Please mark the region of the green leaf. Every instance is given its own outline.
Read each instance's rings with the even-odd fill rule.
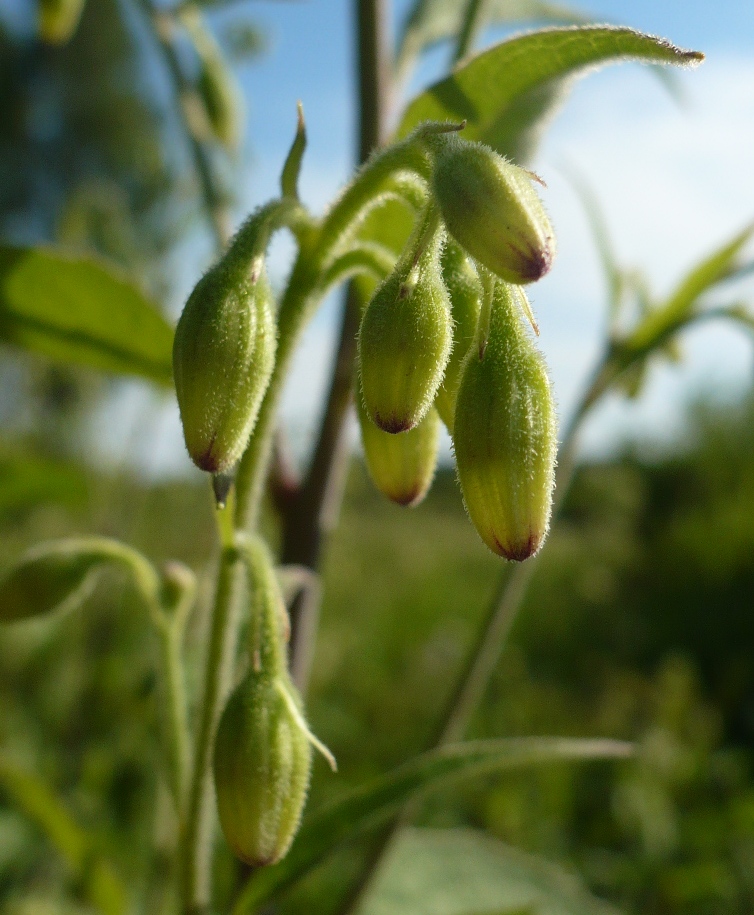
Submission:
[[[36,825],[66,862],[75,877],[82,881],[84,894],[94,907],[105,915],[124,915],[128,910],[127,894],[121,881],[110,863],[96,853],[89,835],[81,828],[51,789],[38,778],[0,757],[0,788],[29,821]]]
[[[469,0],[465,4],[455,0],[418,0],[405,22],[396,61],[396,68],[400,74],[405,74],[422,51],[428,47],[441,41],[454,38],[460,33],[466,9],[470,6]],[[586,19],[584,15],[564,5],[533,0],[493,0],[484,5],[482,27],[505,22],[545,22],[567,24],[585,23]]]
[[[405,829],[392,847],[376,876],[373,887],[358,910],[358,915],[501,915],[505,912],[530,913],[538,915],[619,915],[618,910],[591,895],[579,879],[547,861],[521,852],[479,831],[468,829],[439,830],[423,829]]]
[[[64,612],[78,608],[90,594],[95,583],[97,573],[103,565],[112,561],[125,565],[135,576],[142,591],[150,595],[157,593],[158,583],[156,574],[146,559],[126,545],[105,538],[92,537],[69,539],[40,544],[27,551],[0,582],[0,623],[16,622],[56,612]]]
[[[46,356],[56,361],[92,367],[111,372],[140,376],[165,386],[172,385],[172,329],[156,308],[140,291],[113,268],[91,258],[69,255],[47,247],[26,248],[2,246],[0,250],[0,341]]]
[[[687,314],[697,306],[702,295],[715,285],[735,275],[741,265],[740,256],[742,251],[754,234],[754,224],[747,227],[703,260],[688,273],[665,302],[650,312],[630,335],[625,344],[630,348],[645,351],[654,347],[656,341],[665,336],[668,329],[674,326]]]
[[[470,742],[442,748],[418,756],[384,776],[352,792],[306,819],[299,834],[286,858],[276,865],[258,870],[249,880],[233,910],[234,915],[250,912],[307,873],[341,845],[385,821],[418,792],[430,790],[446,784],[452,779],[476,777],[482,774],[558,761],[621,758],[630,755],[631,747],[626,743],[608,740],[587,740],[560,738],[533,737]]]
[[[699,52],[681,50],[663,40],[625,28],[601,26],[593,27],[545,29],[502,42],[455,68],[449,77],[433,85],[410,103],[400,124],[397,136],[404,137],[422,121],[467,121],[464,138],[484,142],[523,164],[530,156],[546,119],[565,95],[570,79],[594,69],[596,65],[629,60],[651,63],[694,65],[704,58]]]

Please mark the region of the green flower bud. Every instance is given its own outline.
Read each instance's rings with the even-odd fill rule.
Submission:
[[[435,407],[448,430],[452,433],[456,395],[464,359],[475,337],[481,304],[482,292],[481,283],[464,250],[450,238],[444,249],[441,262],[444,283],[449,293],[453,323],[453,345],[442,383],[436,396]]]
[[[376,487],[388,498],[402,506],[413,506],[422,501],[429,489],[435,472],[439,440],[439,418],[436,410],[431,408],[422,421],[414,428],[398,435],[386,433],[377,427],[368,416],[361,397],[357,396],[357,409],[367,468]]]
[[[468,513],[479,534],[490,549],[508,559],[522,561],[537,552],[547,533],[550,517],[556,453],[556,418],[549,382],[543,360],[522,324],[517,296],[523,296],[521,289],[497,282],[493,298],[486,343],[482,335],[467,356],[457,397],[454,427],[454,441],[458,475]]]
[[[524,284],[538,280],[549,270],[555,253],[555,237],[550,221],[532,184],[533,177],[531,173],[507,161],[487,146],[462,140],[454,135],[444,135],[436,144],[436,154],[433,180],[435,196],[450,234],[478,261],[500,277],[511,283]]]
[[[203,470],[216,474],[228,471],[237,463],[246,447],[273,369],[276,345],[276,331],[272,308],[272,296],[261,259],[255,261],[250,274],[240,270],[236,261],[226,258],[213,267],[198,283],[188,300],[177,326],[173,350],[174,378],[187,449],[194,463]]]
[[[297,831],[307,794],[311,763],[311,744],[307,734],[300,725],[300,702],[290,681],[286,682],[263,671],[252,671],[232,695],[221,717],[215,742],[214,773],[220,823],[227,842],[236,856],[252,866],[272,865],[285,855]]]
[[[66,43],[73,35],[78,25],[83,9],[85,0],[39,0],[39,24],[39,35],[44,42],[53,45]]]
[[[448,296],[442,280],[439,262],[442,234],[436,226],[429,238],[420,239],[418,259],[410,256],[402,258],[395,270],[378,288],[364,313],[359,334],[359,362],[362,392],[367,413],[380,429],[390,433],[404,432],[415,427],[428,412],[442,379],[452,343],[452,331]]]
[[[244,123],[242,96],[233,74],[224,59],[219,54],[209,56],[203,60],[198,85],[198,90],[203,102],[214,135],[228,150],[235,150],[240,146]]]

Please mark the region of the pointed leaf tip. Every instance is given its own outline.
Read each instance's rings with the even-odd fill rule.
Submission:
[[[584,75],[598,66],[624,61],[691,67],[699,64],[705,56],[699,52],[679,48],[665,40],[624,27],[599,25],[548,28],[521,34],[505,40],[459,64],[448,77],[432,85],[409,104],[397,132],[402,138],[423,121],[468,121],[464,137],[486,143],[522,165],[530,158],[543,125],[565,96],[571,77]]]

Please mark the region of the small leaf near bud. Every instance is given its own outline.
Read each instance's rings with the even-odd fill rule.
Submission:
[[[442,234],[438,226],[429,238],[425,239],[414,263],[412,256],[403,257],[393,273],[378,288],[364,313],[359,334],[359,365],[364,405],[371,420],[385,432],[400,433],[414,428],[428,412],[441,382],[452,344],[452,331],[448,295],[442,281],[439,262]]]
[[[444,283],[449,294],[453,324],[453,346],[443,379],[435,400],[435,407],[446,427],[452,434],[456,395],[464,359],[475,336],[481,307],[482,291],[481,283],[464,250],[454,240],[448,239],[443,253],[441,262]]]
[[[217,732],[214,756],[214,774],[220,823],[229,846],[238,858],[254,867],[276,863],[285,855],[297,831],[307,794],[311,763],[311,743],[291,707],[291,701],[301,704],[291,683],[282,684],[275,676],[252,670],[232,695],[222,715]],[[283,692],[284,688],[292,698],[288,699]]]
[[[222,474],[232,469],[242,455],[252,430],[274,365],[276,334],[271,293],[261,258],[249,272],[243,272],[227,259],[221,261],[200,280],[188,300],[177,326],[173,350],[174,377],[186,445],[192,460],[201,469],[214,474]]]
[[[435,141],[434,193],[449,232],[470,255],[498,276],[511,283],[524,284],[538,280],[550,270],[555,253],[555,237],[550,221],[532,184],[533,177],[531,173],[509,162],[490,148],[478,143],[465,141],[454,135],[445,135]]]
[[[387,433],[378,428],[368,416],[361,397],[357,393],[357,410],[366,462],[369,473],[377,489],[391,500],[402,506],[414,506],[423,500],[430,487],[436,468],[439,439],[439,416],[433,407],[415,428],[397,435]]]
[[[523,326],[517,297],[524,292],[499,281],[495,287],[485,347],[474,345],[467,356],[458,391],[454,421],[454,443],[459,481],[469,516],[481,537],[490,549],[507,559],[521,561],[536,553],[545,538],[549,526],[556,454],[556,417],[550,386],[543,360]]]

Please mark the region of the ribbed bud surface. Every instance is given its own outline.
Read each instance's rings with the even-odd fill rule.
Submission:
[[[480,348],[475,342],[466,359],[457,398],[454,425],[454,442],[459,479],[468,513],[479,534],[490,549],[510,560],[522,561],[537,552],[547,533],[550,518],[556,454],[556,417],[548,378],[543,360],[522,324],[516,296],[523,293],[503,283],[498,283],[493,301],[486,347],[480,356]]]
[[[550,269],[555,253],[555,237],[550,221],[532,184],[531,174],[507,161],[487,146],[462,140],[454,136],[445,136],[437,154],[434,172],[434,192],[449,232],[468,253],[494,273],[511,283],[524,284],[538,280]]]
[[[256,277],[243,274],[221,261],[200,280],[188,300],[177,326],[173,351],[174,377],[186,445],[192,460],[200,469],[213,473],[222,473],[232,469],[243,453],[254,425],[274,365],[276,334],[270,289],[263,268],[258,268]]]
[[[367,468],[376,488],[392,501],[403,506],[414,506],[423,500],[431,485],[436,468],[439,439],[439,416],[433,407],[418,425],[409,431],[398,434],[387,433],[377,427],[367,415],[361,397],[357,397],[358,415]]]
[[[385,432],[398,433],[414,428],[428,412],[441,382],[451,348],[452,334],[448,295],[442,280],[439,262],[440,237],[438,233],[414,267],[406,271],[398,269],[381,284],[364,312],[359,336],[359,364],[364,405],[371,420]]]

